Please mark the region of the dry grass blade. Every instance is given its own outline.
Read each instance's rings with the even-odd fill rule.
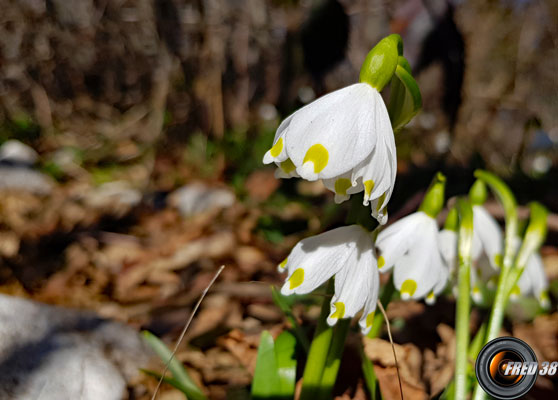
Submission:
[[[208,285],[202,293],[191,314],[182,331],[169,359],[166,363],[163,371],[153,394],[150,400],[155,400],[161,385],[169,368],[170,363],[174,357],[194,317],[204,298],[225,267],[225,265],[222,265],[215,274],[212,279]]]
[[[388,336],[391,344],[394,357],[395,365],[397,373],[398,380],[401,397],[401,400],[404,400],[403,390],[402,387],[402,383],[399,368],[397,357],[391,332],[390,325],[386,312],[383,306],[380,301],[377,301],[377,304],[385,320],[388,333]]]

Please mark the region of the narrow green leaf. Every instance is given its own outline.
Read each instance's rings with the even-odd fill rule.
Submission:
[[[296,371],[297,361],[295,357],[296,347],[296,339],[289,331],[283,331],[277,338],[275,342],[275,354],[277,365],[277,370],[280,386],[280,396],[286,398],[293,398],[295,389],[296,377]]]
[[[173,357],[168,366],[168,368],[174,378],[184,389],[183,391],[190,400],[205,400],[207,399],[201,390],[190,377],[180,361]],[[171,359],[172,352],[158,337],[147,331],[143,331],[142,333],[146,341],[165,364]]]
[[[291,310],[291,307],[287,303],[284,296],[273,286],[271,288],[272,293],[272,297],[275,303],[281,310],[285,315],[291,324],[293,328],[294,333],[298,341],[303,348],[306,354],[309,351],[310,343],[305,332],[299,324]]]
[[[361,343],[359,350],[361,358],[361,362],[362,370],[366,386],[369,392],[371,400],[380,400],[382,399],[376,375],[371,361],[364,352],[362,344]]]
[[[163,379],[163,383],[164,382],[179,390],[186,395],[187,390],[179,381],[172,377],[165,376]],[[158,380],[161,379],[161,374],[152,370],[140,369],[141,372]]]
[[[252,398],[256,400],[276,398],[281,391],[281,384],[277,368],[277,364],[274,341],[272,335],[267,331],[263,331],[261,335],[256,364],[256,368],[252,385]]]

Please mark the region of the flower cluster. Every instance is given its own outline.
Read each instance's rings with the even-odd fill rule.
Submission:
[[[300,178],[310,181],[320,180],[333,193],[336,204],[348,200],[351,195],[363,192],[363,205],[371,207],[371,214],[382,226],[388,222],[387,207],[393,191],[396,177],[397,159],[394,132],[410,120],[420,107],[420,93],[410,73],[410,67],[402,55],[401,39],[395,34],[384,39],[369,53],[361,70],[360,82],[323,96],[290,115],[278,126],[272,146],[264,155],[263,163],[277,165],[276,178]],[[334,290],[327,319],[328,325],[333,325],[340,319],[353,317],[363,310],[359,325],[365,334],[371,329],[379,291],[379,273],[393,272],[393,283],[403,299],[423,299],[431,305],[444,289],[455,271],[458,257],[458,233],[459,217],[456,209],[449,210],[443,230],[438,229],[437,217],[445,203],[445,177],[438,172],[427,192],[419,209],[382,230],[376,235],[357,225],[341,227],[300,241],[278,268],[288,274],[281,291],[284,295],[309,293],[334,277]],[[500,227],[483,206],[486,196],[486,185],[478,180],[470,191],[472,210],[469,215],[472,232],[471,257],[475,266],[471,275],[472,298],[478,302],[482,301],[481,284],[497,277],[502,266],[503,236]],[[539,256],[533,254],[512,292],[516,294],[533,293],[544,303],[547,285]],[[392,81],[390,103],[386,106],[380,93],[385,85]]]

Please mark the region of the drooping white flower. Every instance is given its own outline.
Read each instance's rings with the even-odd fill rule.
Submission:
[[[450,273],[453,274],[456,268],[457,260],[457,249],[458,235],[456,231],[451,229],[443,229],[438,233],[438,238],[439,246],[442,258],[446,265]]]
[[[373,242],[370,234],[358,225],[352,225],[335,229],[300,241],[293,249],[289,255],[278,267],[280,271],[288,271],[288,276],[281,290],[283,295],[310,293],[335,275],[335,292],[331,301],[331,311],[327,319],[328,324],[332,326],[341,318],[351,318],[364,308],[363,314],[359,321],[363,333],[367,333],[372,325],[379,288],[379,275]]]
[[[473,204],[473,241],[472,252],[473,268],[471,271],[471,284],[472,298],[474,302],[479,303],[483,302],[483,296],[481,286],[485,285],[489,286],[493,286],[501,266],[503,249],[503,234],[501,229],[496,221],[481,204]]]
[[[438,237],[438,227],[436,221],[433,217],[422,211],[418,211],[396,222],[379,233],[376,243],[381,252],[378,262],[381,273],[394,267],[394,285],[400,291],[402,299],[414,299],[425,298],[431,303],[440,292],[444,289],[449,275],[448,268],[443,262],[440,252]]]
[[[326,187],[335,193],[335,201],[339,203],[346,200],[353,194],[364,191],[364,205],[371,204],[373,216],[383,225],[387,220],[386,207],[392,194],[397,168],[396,150],[392,127],[385,104],[378,90],[367,83],[357,83],[325,95],[297,111],[284,120],[278,127],[272,147],[263,158],[265,165],[274,162],[279,166],[275,176],[283,178],[300,177],[311,181],[322,179]]]
[[[503,235],[500,227],[493,217],[490,215],[482,205],[473,205],[473,240],[472,259],[475,261],[479,260],[483,254],[487,257],[489,263],[495,271],[499,270],[502,258],[503,248]]]
[[[548,296],[548,279],[545,272],[541,256],[537,253],[534,253],[528,258],[526,266],[517,283],[512,289],[510,296],[511,300],[515,300],[520,296],[534,296],[539,302],[543,308],[547,308],[551,305]],[[517,238],[519,244],[516,248],[520,247],[521,240]]]

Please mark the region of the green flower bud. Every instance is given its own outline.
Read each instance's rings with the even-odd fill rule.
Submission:
[[[487,188],[485,183],[481,179],[477,179],[471,188],[469,192],[469,197],[472,205],[481,205],[485,203],[487,196]]]
[[[360,75],[360,82],[368,83],[373,87],[380,91],[389,83],[395,71],[398,64],[398,58],[403,52],[403,43],[401,37],[396,34],[391,34],[379,42],[367,55],[361,68]]]
[[[444,196],[446,177],[442,173],[438,172],[434,178],[418,210],[421,211],[433,218],[435,218],[444,206],[445,194]]]
[[[449,210],[449,211],[444,224],[444,228],[445,230],[456,231],[458,230],[459,221],[459,217],[458,210],[454,207]]]
[[[530,209],[530,216],[529,223],[526,230],[523,242],[517,257],[517,264],[520,268],[524,268],[529,257],[540,248],[546,237],[547,229],[547,223],[548,211],[544,206],[537,202],[529,203]]]

